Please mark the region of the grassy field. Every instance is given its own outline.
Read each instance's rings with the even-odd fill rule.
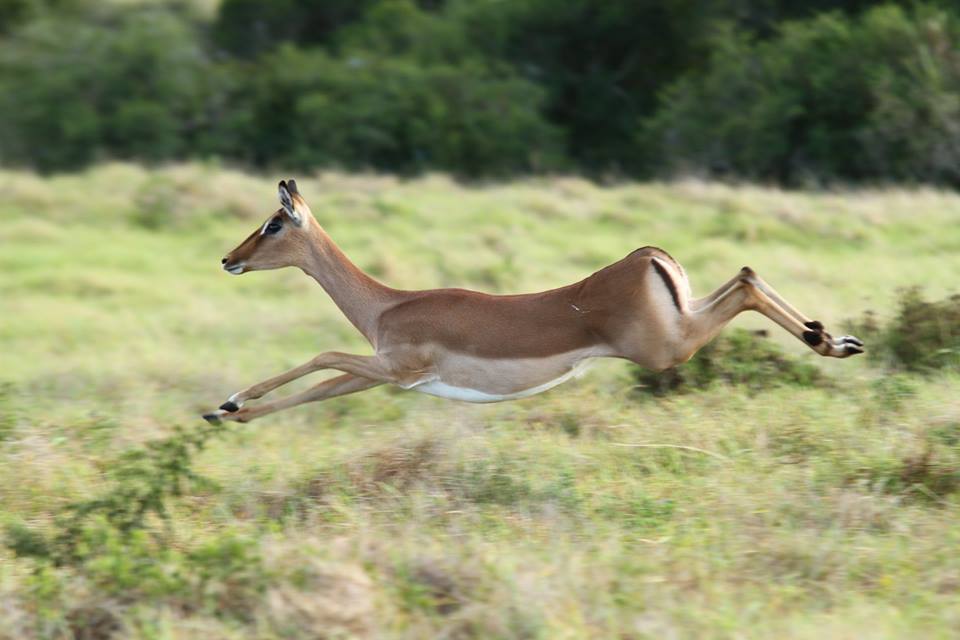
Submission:
[[[94,518],[74,555],[39,561],[0,548],[0,638],[659,638],[949,638],[960,633],[960,375],[894,373],[868,358],[822,360],[760,316],[744,315],[733,326],[765,329],[788,356],[819,366],[828,382],[811,388],[784,386],[756,392],[722,385],[656,399],[641,391],[627,362],[600,361],[583,377],[535,398],[478,407],[383,387],[211,432],[201,453],[171,458],[206,478],[168,499],[169,519],[152,516],[125,533],[107,515]],[[43,179],[27,173],[0,172],[0,521],[9,539],[26,530],[56,538],[66,505],[121,493],[131,476],[116,471],[148,461],[129,458],[148,443],[207,428],[198,416],[237,390],[330,348],[367,354],[370,350],[315,283],[294,269],[229,277],[218,260],[276,208],[275,180],[196,164],[151,171],[129,165],[107,165],[83,174]],[[960,261],[960,196],[929,190],[804,194],[690,182],[602,187],[572,177],[465,188],[439,176],[404,182],[382,176],[295,176],[315,215],[358,265],[395,287],[464,286],[494,292],[526,292],[572,282],[648,243],[664,247],[685,265],[700,296],[748,264],[830,331],[872,309],[883,322],[895,314],[898,287],[920,284],[932,300],[956,292]],[[314,377],[276,392],[284,395],[316,382]]]

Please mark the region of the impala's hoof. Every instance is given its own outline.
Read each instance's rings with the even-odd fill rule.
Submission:
[[[842,336],[835,341],[837,342],[843,350],[845,355],[850,356],[864,353],[864,342],[853,336]]]
[[[221,419],[219,413],[209,413],[202,416],[204,420],[213,425],[217,425],[221,424]]]
[[[221,405],[220,405],[219,409],[232,413],[238,411],[240,407],[236,403],[229,400]]]

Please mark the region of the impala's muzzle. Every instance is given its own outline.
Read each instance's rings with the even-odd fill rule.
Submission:
[[[228,255],[221,260],[222,268],[229,273],[235,275],[239,275],[243,273],[245,269],[245,264],[241,261],[232,261]]]

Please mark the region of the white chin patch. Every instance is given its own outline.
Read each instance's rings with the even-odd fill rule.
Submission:
[[[235,275],[241,275],[244,271],[244,265],[236,265],[225,270],[229,273]]]

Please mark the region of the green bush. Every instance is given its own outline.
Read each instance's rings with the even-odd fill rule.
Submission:
[[[105,156],[160,160],[174,157],[194,144],[195,133],[207,126],[206,98],[217,84],[195,26],[182,16],[165,8],[83,13],[83,18],[68,13],[35,20],[0,42],[0,134],[4,162],[32,165],[44,170],[73,169]]]
[[[323,52],[284,47],[260,61],[247,87],[248,113],[240,122],[253,121],[257,126],[236,131],[238,137],[246,136],[245,144],[252,152],[254,161],[270,158],[299,167],[331,166],[411,172],[443,168],[462,175],[502,174],[556,167],[560,135],[537,114],[543,93],[532,83],[474,62],[463,66],[421,65],[405,59],[388,59],[358,52],[347,58],[334,58]]]
[[[824,181],[876,179],[919,180],[960,184],[960,103],[955,98],[960,85],[960,56],[951,43],[960,38],[960,25],[954,16],[943,9],[920,7],[910,11],[894,6],[882,6],[855,18],[830,13],[805,21],[784,23],[775,37],[761,42],[730,32],[719,39],[707,70],[680,78],[663,93],[660,111],[645,124],[646,136],[669,172],[687,171],[798,183],[813,179]]]
[[[281,43],[295,43],[301,45],[312,45],[328,43],[339,29],[360,19],[375,0],[273,0],[267,5],[261,0],[223,0],[219,4],[217,16],[213,25],[213,35],[217,44],[236,56],[251,58],[275,48]]]
[[[745,386],[753,392],[785,384],[806,387],[818,385],[823,381],[823,375],[815,365],[804,363],[783,354],[780,349],[766,340],[765,335],[741,329],[736,329],[719,337],[700,350],[685,364],[659,372],[651,371],[637,367],[633,370],[633,375],[642,392],[657,395],[700,390],[716,383]]]
[[[884,327],[873,313],[868,311],[859,319],[849,323],[850,329],[860,335],[870,347],[869,352],[873,360],[894,368],[922,372],[960,366],[960,293],[938,301],[927,301],[918,287],[901,290],[896,315]]]
[[[55,521],[52,531],[44,532],[14,520],[6,523],[6,546],[18,556],[34,559],[36,584],[49,587],[58,570],[80,573],[101,593],[127,601],[143,598],[166,599],[185,609],[203,608],[245,620],[264,589],[267,581],[255,540],[229,532],[192,547],[175,541],[167,526],[172,499],[189,489],[210,489],[212,483],[192,471],[192,457],[211,439],[225,432],[220,426],[206,426],[190,431],[177,429],[174,435],[126,452],[106,468],[113,487],[95,498],[68,504]],[[56,589],[47,588],[50,598],[57,598]]]
[[[960,184],[960,55],[952,45],[960,34],[956,9],[949,3],[905,9],[875,0],[834,0],[694,3],[617,0],[474,0],[279,0],[267,6],[257,0],[223,0],[212,17],[187,2],[100,3],[89,0],[0,0],[0,162],[51,171],[72,170],[103,159],[126,158],[155,162],[192,157],[220,157],[258,167],[371,169],[406,174],[439,169],[474,178],[575,169],[594,175],[646,176],[687,171],[795,183],[810,180],[905,180]]]

